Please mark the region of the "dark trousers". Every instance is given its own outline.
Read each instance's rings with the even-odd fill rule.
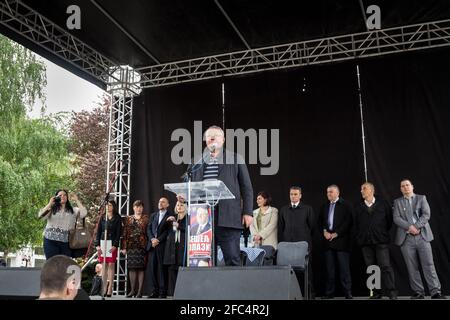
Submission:
[[[241,266],[240,251],[240,237],[242,230],[233,228],[221,227],[217,226],[214,231],[215,235],[215,253],[217,256],[217,246],[220,246],[224,257],[225,265],[228,266]]]
[[[44,252],[47,260],[56,255],[64,255],[70,257],[71,257],[71,250],[68,242],[64,242],[52,240],[50,240],[44,237]]]
[[[369,246],[362,246],[362,252],[366,266],[374,265],[378,265],[381,270],[381,277],[383,285],[383,289],[385,290],[386,294],[391,294],[395,292],[395,281],[394,272],[392,267],[390,263],[389,248],[388,244],[377,244]],[[382,290],[374,290],[376,294],[381,294]]]
[[[153,285],[153,293],[161,295],[167,295],[167,267],[163,263],[164,252],[164,248],[165,242],[164,243],[160,243],[157,247],[153,249],[150,253],[151,272]]]
[[[328,296],[334,296],[335,292],[335,288],[336,262],[337,262],[339,268],[340,282],[343,289],[344,295],[351,295],[351,280],[349,258],[349,252],[348,252],[329,249],[325,251],[325,261],[327,273],[326,286],[325,294]]]
[[[179,266],[177,265],[169,265],[168,268],[168,280],[167,293],[169,296],[173,296],[174,294],[175,289]]]

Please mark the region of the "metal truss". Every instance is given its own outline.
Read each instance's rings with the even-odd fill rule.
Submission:
[[[321,64],[353,59],[447,46],[450,46],[450,20],[437,21],[353,34],[319,39],[223,54],[194,59],[163,64],[136,69],[141,75],[142,79],[140,83],[143,88],[147,88],[228,76],[233,76],[270,70],[282,69],[317,64]]]
[[[133,97],[127,96],[127,92],[122,92],[122,94],[115,96],[116,92],[112,91],[111,96],[110,121],[109,126],[108,153],[107,182],[107,187],[110,192],[109,197],[115,199],[121,216],[129,216],[130,177],[131,145],[131,133],[132,117]],[[116,269],[113,291],[113,295],[121,294],[124,289],[126,293],[126,277],[127,273],[126,262],[123,261],[120,249],[118,255],[119,258],[116,264]],[[123,281],[125,284],[125,289],[121,284]]]
[[[131,157],[133,97],[140,93],[140,89],[131,83],[137,81],[135,77],[138,76],[130,67],[126,66],[115,68],[114,79],[120,79],[119,83],[110,79],[111,85],[108,90],[111,95],[111,100],[108,147],[107,184],[107,191],[110,197],[115,199],[121,216],[128,216],[130,213],[130,179]],[[113,294],[118,295],[126,294],[127,290],[127,263],[125,258],[120,252],[120,247],[117,261],[113,290]]]
[[[3,0],[0,4],[0,23],[15,32],[69,63],[99,80],[106,85],[109,77],[111,68],[117,64],[112,61],[92,48],[31,8],[23,3],[19,0]]]

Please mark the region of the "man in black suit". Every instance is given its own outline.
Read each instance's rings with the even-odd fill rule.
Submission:
[[[285,206],[280,209],[278,220],[278,242],[296,242],[305,241],[308,243],[309,263],[312,263],[311,255],[312,249],[312,235],[314,228],[314,222],[315,220],[313,208],[310,206],[301,202],[302,194],[302,189],[297,186],[292,186],[289,193],[290,199],[290,204]],[[315,296],[313,284],[313,279],[312,268],[308,269],[309,290],[311,290],[311,297]],[[300,281],[301,273],[298,269],[294,269],[300,286],[303,286]]]
[[[351,281],[349,257],[351,245],[350,241],[351,237],[351,230],[353,211],[351,205],[339,197],[339,189],[337,185],[330,185],[327,189],[327,195],[328,201],[322,207],[320,213],[320,221],[323,232],[323,238],[325,246],[325,261],[327,273],[326,286],[324,299],[330,299],[334,297],[335,291],[335,280],[336,262],[339,266],[340,280],[344,293],[346,299],[352,299],[351,286]]]
[[[220,246],[223,253],[225,264],[228,266],[240,266],[240,237],[244,224],[247,228],[251,225],[253,218],[253,190],[247,167],[243,158],[239,155],[223,148],[225,138],[223,130],[217,126],[211,126],[205,132],[205,136],[207,151],[204,155],[200,164],[192,166],[187,170],[192,172],[192,181],[219,180],[223,181],[236,199],[220,200],[218,204],[214,209],[214,226],[215,246]],[[243,207],[241,207],[241,198],[242,202]]]
[[[168,211],[169,203],[168,198],[162,197],[158,203],[158,211],[152,214],[147,229],[149,241],[147,245],[147,249],[150,253],[150,259],[152,273],[153,287],[153,291],[149,298],[166,298],[167,294],[167,271],[163,264],[165,244],[169,229],[172,225],[166,222],[167,218],[173,215]]]
[[[366,266],[377,265],[381,268],[381,277],[386,295],[391,299],[397,299],[397,291],[395,285],[395,281],[394,272],[390,262],[389,248],[390,238],[389,234],[393,223],[392,207],[390,203],[378,196],[374,198],[375,189],[373,184],[369,182],[365,182],[361,187],[361,193],[363,200],[355,208],[355,220],[356,240],[361,247],[363,256]],[[381,299],[383,295],[382,289],[374,289],[373,294],[369,299]]]
[[[312,207],[301,202],[302,192],[301,188],[293,185],[290,189],[290,199],[291,203],[281,208],[278,220],[278,242],[292,242],[307,241],[309,246],[308,251],[311,252],[311,243],[314,220],[314,213]]]

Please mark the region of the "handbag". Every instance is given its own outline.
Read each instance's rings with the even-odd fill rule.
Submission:
[[[78,213],[75,224],[75,228],[71,230],[69,230],[69,247],[72,249],[84,249],[88,248],[90,242],[92,237],[92,233],[85,223],[85,218],[81,219],[83,220],[82,227],[78,227],[78,221],[79,213]]]

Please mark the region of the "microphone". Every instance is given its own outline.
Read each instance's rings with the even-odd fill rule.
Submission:
[[[214,153],[217,147],[217,145],[218,144],[215,143],[211,144],[209,148],[211,153]]]
[[[187,180],[192,173],[198,170],[194,168],[200,164],[203,164],[204,160],[204,153],[201,158],[194,164],[190,164],[187,169],[185,173],[180,177],[183,181],[187,181]]]

